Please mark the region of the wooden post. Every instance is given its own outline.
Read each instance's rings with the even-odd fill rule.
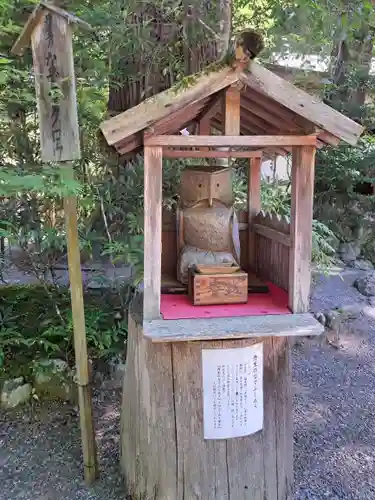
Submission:
[[[224,135],[240,135],[240,104],[241,94],[239,88],[235,86],[230,86],[227,90],[225,94],[224,101]]]
[[[155,135],[144,138],[144,145],[151,147],[171,147],[194,148],[199,147],[232,148],[262,148],[260,149],[280,147],[284,148],[304,146],[317,146],[317,136],[291,136],[278,136],[250,135],[235,136],[225,135],[226,136],[214,135],[207,136],[199,135],[191,135],[187,136],[179,135]]]
[[[204,117],[198,122],[198,134],[201,135],[210,135],[211,133],[211,119],[208,115]],[[207,147],[203,147],[205,148],[200,148],[204,151],[208,151],[210,149]]]
[[[158,147],[145,147],[144,150],[144,320],[150,320],[160,318],[161,271],[161,262],[162,206],[162,148]]]
[[[294,313],[308,312],[309,304],[311,273],[312,226],[313,210],[314,173],[315,157],[315,147],[304,146],[293,148],[292,163],[292,190],[291,223],[291,243],[289,269],[289,306]]]
[[[255,158],[250,158],[249,162],[248,181],[248,243],[249,265],[249,270],[256,272],[256,253],[255,242],[256,235],[252,227],[253,218],[261,209],[261,167],[262,157],[257,157]]]
[[[211,120],[209,116],[205,116],[199,121],[198,126],[198,131],[199,135],[210,135],[211,133]]]
[[[71,196],[64,199],[64,206],[67,234],[67,239],[68,261],[70,285],[72,312],[74,335],[74,343],[76,363],[81,430],[85,480],[89,485],[97,478],[98,474],[97,457],[95,435],[93,421],[91,393],[89,375],[85,326],[84,306],[78,230],[77,217],[77,204],[75,196]],[[71,177],[73,177],[72,167],[68,164],[67,168],[71,169]]]
[[[226,91],[223,97],[222,104],[223,102],[223,107],[224,125],[223,134],[227,136],[235,136],[240,135],[240,90],[235,86],[230,86]],[[230,163],[230,158],[226,159],[216,159],[217,164],[229,167]],[[224,150],[225,148],[219,148]]]

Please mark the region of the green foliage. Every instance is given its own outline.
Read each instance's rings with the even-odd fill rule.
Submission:
[[[109,70],[108,61],[108,36],[102,37],[107,28],[105,23],[113,9],[108,9],[105,18],[101,16],[106,7],[97,7],[91,2],[76,1],[65,7],[84,17],[88,16],[98,30],[94,32],[76,29],[74,39],[75,65],[82,158],[75,166],[77,180],[72,180],[66,169],[55,164],[41,165],[38,119],[32,64],[31,51],[27,49],[23,57],[7,57],[11,48],[33,8],[33,4],[25,0],[6,2],[0,1],[0,193],[0,227],[7,233],[2,236],[10,239],[13,244],[19,245],[26,251],[34,271],[42,265],[50,268],[56,257],[64,253],[65,247],[64,215],[62,209],[62,197],[75,194],[78,198],[81,244],[89,249],[92,243],[85,230],[86,222],[95,207],[96,200],[92,197],[95,186],[111,166],[108,156],[101,148],[97,138],[99,123],[104,120],[107,107]],[[61,93],[60,87],[52,88],[53,95],[58,100]]]
[[[16,329],[12,327],[7,327],[1,326],[0,331],[0,372],[3,367],[8,356],[17,349],[22,349],[26,351],[32,344],[32,339],[27,339]]]
[[[80,185],[77,181],[67,178],[64,170],[55,167],[41,166],[32,172],[23,169],[19,170],[9,165],[4,165],[1,171],[0,197],[7,197],[16,196],[22,193],[27,193],[30,195],[36,195],[40,198],[51,197],[59,197],[79,194],[80,190]]]
[[[334,243],[336,240],[335,234],[331,231],[327,225],[317,220],[313,220],[312,231],[312,260],[315,264],[317,268],[324,272],[330,268],[334,262],[335,250]]]
[[[316,171],[315,217],[329,225],[333,232],[343,241],[351,241],[356,238],[359,227],[372,225],[372,213],[375,207],[375,197],[359,193],[360,189],[375,182],[375,147],[374,138],[366,137],[360,141],[360,147],[356,148],[345,146],[329,149],[323,149],[317,153]]]
[[[119,352],[119,342],[125,340],[127,331],[125,325],[115,323],[113,311],[99,309],[98,305],[90,304],[85,309],[86,336],[89,350],[96,357],[107,357],[109,354]],[[70,309],[65,315],[66,322],[64,325],[56,323],[48,317],[43,321],[41,333],[35,341],[47,356],[50,354],[72,353],[73,343],[73,321]]]
[[[289,185],[289,181],[276,181],[278,180],[272,182],[262,181],[261,186],[261,202],[262,210],[264,210],[271,213],[275,213],[281,216],[290,216],[290,203],[291,199]]]
[[[268,22],[270,39],[277,49],[285,53],[295,52],[301,55],[316,54],[323,56],[330,56],[332,45],[344,35],[353,41],[365,23],[374,26],[374,12],[371,0],[362,1],[358,0],[346,0],[339,2],[334,2],[327,0],[317,2],[313,0],[281,0],[271,1],[257,0],[253,8],[260,12],[257,16],[258,25],[264,25]]]
[[[102,255],[106,255],[110,256],[112,262],[115,264],[122,262],[132,266],[133,280],[133,284],[136,285],[140,283],[143,279],[144,250],[143,249],[143,234],[134,234],[130,233],[123,242],[119,241],[110,242],[106,243]]]
[[[232,173],[232,178],[233,194],[234,204],[237,209],[247,209],[247,179],[242,169],[234,169]]]
[[[40,286],[9,286],[1,288],[0,299],[0,370],[22,358],[23,363],[28,364],[32,361],[41,358],[56,357],[64,357],[73,364],[73,331],[72,314],[70,304],[70,295],[68,290],[51,288],[50,293],[61,314],[60,318],[51,306],[44,287]],[[112,295],[91,295],[85,296],[85,309],[86,331],[89,351],[92,357],[106,357],[115,352],[121,352],[127,333],[126,323],[121,319],[116,319],[117,297]]]

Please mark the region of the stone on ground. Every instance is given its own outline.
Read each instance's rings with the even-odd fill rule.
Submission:
[[[341,243],[339,247],[338,252],[339,255],[341,260],[346,264],[350,264],[355,262],[357,258],[360,254],[360,248],[357,243]]]
[[[354,303],[352,304],[344,305],[339,307],[338,310],[342,316],[344,320],[352,319],[356,319],[363,311],[363,304]]]
[[[326,317],[324,313],[322,312],[318,312],[314,315],[318,322],[319,321],[324,327],[326,324]]]
[[[372,272],[368,273],[364,276],[359,278],[355,281],[354,285],[362,295],[369,296],[375,296],[375,272]]]
[[[342,314],[337,310],[330,310],[326,315],[326,326],[332,330],[337,331],[338,331],[342,322],[343,318]]]
[[[374,267],[372,263],[368,260],[362,259],[357,259],[352,265],[353,268],[366,271],[374,270]]]
[[[4,381],[3,388],[1,394],[1,406],[6,409],[11,409],[16,407],[29,401],[31,395],[32,389],[31,385],[27,383],[25,385],[23,377],[19,377],[14,379]]]
[[[59,359],[48,359],[38,362],[35,372],[34,385],[35,390],[38,395],[53,399],[57,398],[66,401],[76,401],[77,397],[77,390],[73,372],[66,361]]]
[[[102,382],[102,387],[108,389],[115,389],[122,388],[123,381],[126,365],[121,355],[115,355],[109,360],[108,365],[108,369],[109,373],[108,374],[109,378]]]

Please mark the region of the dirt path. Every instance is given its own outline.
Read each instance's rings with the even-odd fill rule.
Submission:
[[[293,359],[294,386],[295,466],[296,500],[344,499],[349,500],[375,500],[375,418],[375,309],[367,308],[362,316],[352,322],[341,336],[342,349],[337,350],[327,344],[309,340],[294,348]],[[118,465],[119,415],[120,392],[105,391],[96,393],[94,400],[100,457],[101,480],[90,490],[82,484],[82,468],[80,454],[79,424],[77,414],[67,407],[52,405],[48,408],[28,408],[13,414],[0,412],[0,500],[123,500],[124,492]],[[320,280],[315,287],[312,303],[313,310],[323,310],[356,302],[368,303],[351,285],[355,278],[354,273],[348,273],[343,281],[339,276]]]

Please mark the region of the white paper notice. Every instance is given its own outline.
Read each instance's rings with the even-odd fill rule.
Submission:
[[[255,433],[263,428],[263,344],[259,343],[249,347],[229,349],[202,349],[203,385],[204,439],[224,439],[245,436]]]

